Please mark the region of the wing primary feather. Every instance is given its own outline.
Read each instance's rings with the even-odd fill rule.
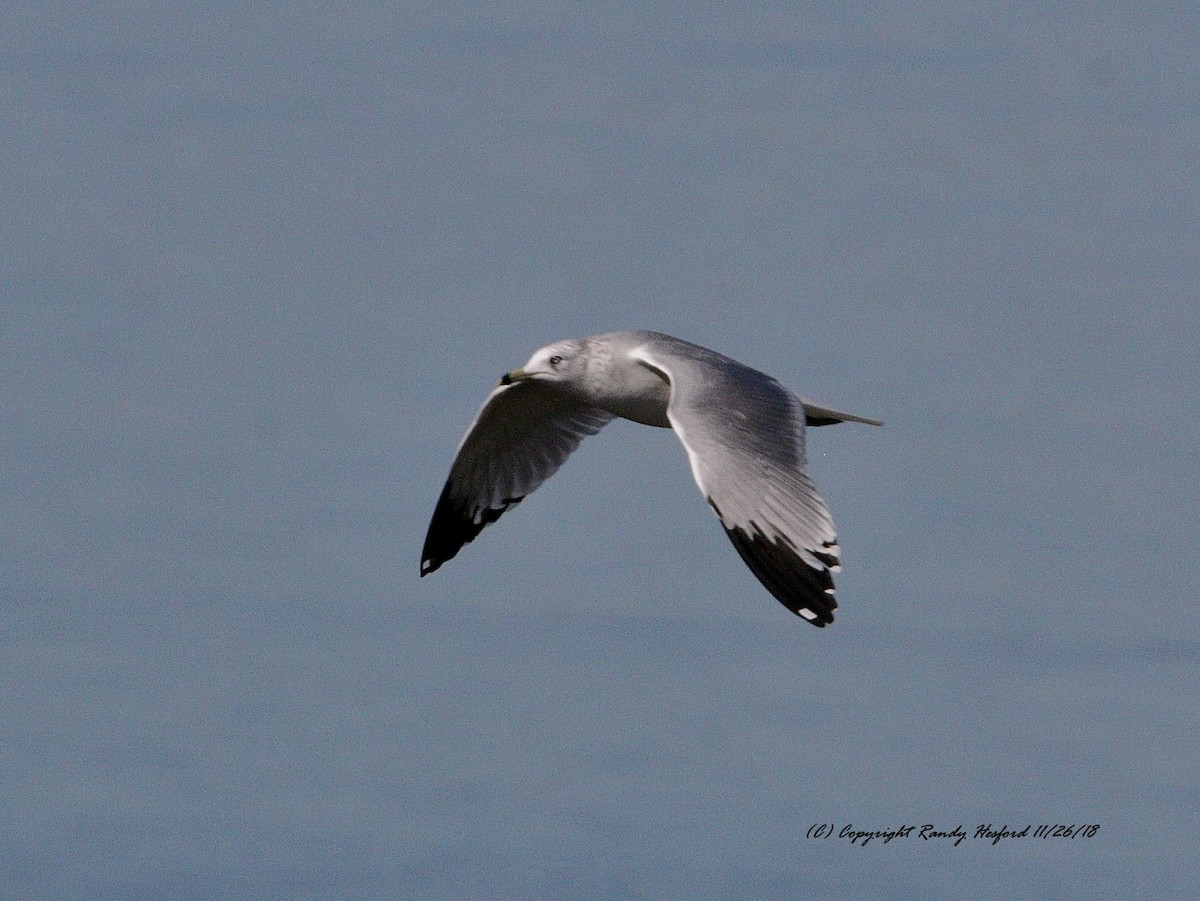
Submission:
[[[752,531],[748,532],[739,527],[726,528],[726,532],[742,559],[760,581],[784,606],[816,627],[822,627],[834,621],[833,611],[837,608],[832,577],[827,569],[814,567],[805,562],[787,542],[768,538],[752,524]]]
[[[530,382],[504,384],[492,392],[459,446],[451,470],[434,510],[421,555],[420,575],[425,576],[437,570],[512,506],[516,504],[552,475],[586,436],[595,433],[614,417],[606,411],[581,405],[575,399],[552,388]]]

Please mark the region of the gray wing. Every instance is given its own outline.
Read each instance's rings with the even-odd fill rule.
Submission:
[[[696,482],[719,517],[737,551],[761,583],[790,610],[819,628],[832,622],[836,601],[832,573],[840,569],[838,544],[830,511],[805,471],[804,438],[806,411],[802,401],[769,376],[715,353],[690,346],[678,353],[675,347],[658,348],[651,341],[632,353],[635,358],[666,376],[672,386],[667,416],[686,450]]]
[[[586,436],[596,433],[614,417],[606,411],[582,405],[562,392],[532,380],[498,387],[491,393],[458,447],[449,475],[436,506],[424,544],[420,569],[422,577],[436,570],[505,511],[549,478]]]

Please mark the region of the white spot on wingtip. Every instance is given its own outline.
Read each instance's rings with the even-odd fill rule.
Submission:
[[[817,615],[812,611],[807,608],[800,608],[797,612],[803,617],[810,621],[814,621],[817,619]]]

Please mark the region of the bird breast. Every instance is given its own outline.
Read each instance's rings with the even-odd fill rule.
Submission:
[[[670,400],[671,390],[669,381],[656,371],[640,364],[630,362],[609,369],[607,379],[595,398],[597,405],[618,416],[643,424],[657,427],[670,428],[671,424],[667,416],[667,408]]]

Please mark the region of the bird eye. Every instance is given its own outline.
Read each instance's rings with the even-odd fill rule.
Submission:
[[[549,364],[552,366],[556,366],[560,364],[563,359],[561,355],[554,355],[549,358]]]

